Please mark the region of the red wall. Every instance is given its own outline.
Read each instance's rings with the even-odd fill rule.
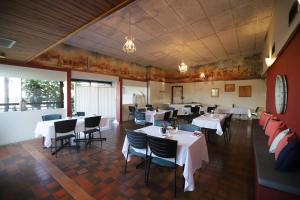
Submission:
[[[275,98],[275,79],[278,74],[285,74],[287,78],[288,84],[288,101],[287,106],[286,113],[277,115],[278,118],[285,122],[287,126],[297,133],[300,139],[300,33],[299,28],[297,32],[293,37],[285,48],[272,66],[268,69],[267,74],[267,92],[266,107],[267,111],[271,113],[276,115]]]

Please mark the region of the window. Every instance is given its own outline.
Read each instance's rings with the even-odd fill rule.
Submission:
[[[26,79],[11,77],[6,77],[0,76],[0,112],[17,111],[35,110],[53,108],[64,108],[64,95],[63,91],[64,83],[61,81],[36,80],[32,79]]]
[[[82,80],[76,79],[72,79],[72,92],[71,90],[72,97],[72,113],[81,112],[85,112],[86,117],[93,114],[100,115],[103,117],[114,118],[116,117],[116,107],[117,103],[116,100],[116,88],[111,82],[99,81]]]

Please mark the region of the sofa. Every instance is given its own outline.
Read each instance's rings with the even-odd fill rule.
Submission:
[[[252,121],[252,134],[254,157],[255,164],[256,188],[256,200],[296,200],[300,200],[300,169],[298,170],[287,172],[278,171],[274,168],[276,160],[274,158],[274,154],[270,154],[268,144],[268,138],[265,134],[263,128],[259,124],[257,118]]]

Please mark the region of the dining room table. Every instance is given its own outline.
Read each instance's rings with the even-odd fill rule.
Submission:
[[[177,140],[178,142],[177,151],[176,164],[180,166],[184,166],[183,175],[185,180],[184,185],[184,191],[193,191],[195,188],[194,178],[194,174],[196,170],[201,168],[204,162],[209,162],[208,152],[205,137],[202,133],[196,135],[192,132],[184,131],[180,130],[172,129],[168,131],[167,136],[162,135],[161,131],[161,127],[155,126],[148,126],[134,131],[139,132],[152,136],[166,138],[173,140]],[[123,145],[122,152],[126,160],[126,158],[129,143],[126,135]],[[136,149],[134,150],[142,153],[146,153],[145,150]],[[130,155],[127,160],[129,161],[131,160]],[[150,148],[148,152],[150,156]],[[169,159],[163,158],[169,160]]]
[[[34,131],[35,137],[44,137],[44,147],[48,147],[47,148],[51,147],[51,139],[55,138],[55,133],[54,122],[60,121],[73,119],[77,119],[75,130],[76,133],[79,133],[85,130],[85,126],[84,119],[86,117],[71,117],[73,118],[67,117],[69,118],[53,120],[45,121],[39,121],[36,126]],[[100,129],[101,131],[108,130],[110,127],[109,119],[104,117],[102,117],[100,123]]]
[[[192,124],[197,126],[201,128],[211,129],[216,130],[216,134],[221,135],[219,136],[223,135],[223,133],[222,126],[224,122],[226,117],[227,117],[227,114],[217,114],[207,113],[205,114],[193,119],[192,122]]]
[[[249,108],[245,107],[235,107],[233,108],[217,108],[216,113],[227,114],[243,115],[247,115],[248,118],[251,118],[251,110]]]
[[[164,118],[164,114],[169,111],[171,112],[170,118],[171,116],[172,118],[172,115],[173,111],[171,110],[163,110],[159,109],[158,111],[154,110],[155,111],[151,111],[147,110],[145,113],[145,120],[150,123],[154,124],[155,120],[163,120]]]

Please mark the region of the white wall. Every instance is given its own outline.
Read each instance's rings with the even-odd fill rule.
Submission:
[[[183,86],[183,90],[184,102],[188,103],[193,102],[197,102],[201,103],[205,105],[212,105],[216,104],[223,107],[230,107],[234,104],[239,107],[248,107],[254,109],[258,106],[261,107],[265,107],[266,97],[266,85],[264,80],[258,79],[250,80],[226,81],[216,81],[204,82],[184,83],[172,84],[169,86]],[[252,87],[252,97],[239,97],[239,86],[245,86],[250,84]],[[224,92],[225,83],[230,84],[235,84],[235,92]],[[211,88],[219,88],[219,97],[211,97]]]
[[[142,105],[138,105],[141,107],[145,106],[145,105],[147,102],[147,82],[142,81],[138,81],[123,79],[123,83],[122,104],[122,121],[127,121],[128,119],[129,110],[129,106],[133,106],[135,105],[129,102],[132,101],[132,97],[134,93],[137,94],[141,94],[142,92],[145,96],[145,103]]]
[[[149,85],[150,89],[150,104],[154,105],[167,104],[171,102],[171,89],[170,84],[162,82],[150,81]]]
[[[41,117],[42,115],[51,114],[60,114],[64,115],[61,117],[66,117],[66,109],[62,108],[60,109],[35,110],[30,111],[26,111],[20,112],[21,111],[11,112],[4,112],[0,113],[0,145],[2,145],[32,139],[35,137],[34,132],[36,125],[40,120],[41,122]]]
[[[66,81],[67,79],[67,72],[51,70],[47,70],[35,68],[22,67],[10,65],[0,64],[0,76],[13,77],[23,78],[30,79],[49,80],[60,81]]]
[[[66,115],[66,108],[61,108],[59,109],[35,110],[28,111],[2,112],[0,114],[0,145],[2,145],[17,142],[34,138],[34,130],[36,125],[38,121],[41,121],[41,116],[47,114],[62,114],[64,118]],[[0,76],[16,77],[20,78],[35,79],[45,80],[66,81],[67,79],[67,73],[62,71],[48,70],[33,68],[24,67],[9,65],[0,64]],[[66,98],[66,91],[65,93],[65,100]]]
[[[263,70],[263,74],[267,69],[268,67],[266,66],[265,61],[264,59],[270,56],[273,43],[275,42],[275,46],[276,46],[274,55],[276,58],[278,54],[284,46],[297,26],[300,22],[300,13],[297,14],[294,20],[290,26],[288,24],[289,12],[292,5],[295,0],[277,0],[275,4],[274,13],[271,24],[269,29],[267,38],[263,52],[262,57],[264,65]]]

